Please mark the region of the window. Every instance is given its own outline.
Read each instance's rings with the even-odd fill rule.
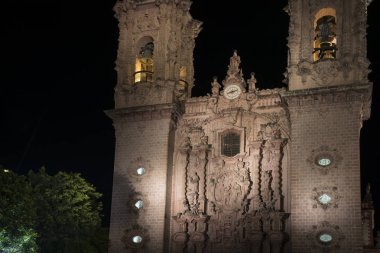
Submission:
[[[145,174],[146,171],[144,167],[140,167],[136,169],[136,171],[137,175],[141,176]]]
[[[333,239],[331,235],[327,233],[322,233],[324,234],[320,234],[319,237],[320,242],[324,244],[330,243],[332,240]]]
[[[143,239],[141,236],[137,235],[132,238],[133,243],[138,244],[142,243]]]
[[[222,155],[229,156],[227,157],[232,157],[240,153],[240,134],[233,132],[229,132],[223,135],[222,134],[221,143],[221,151]]]
[[[331,8],[323,8],[316,14],[314,22],[314,48],[313,55],[314,61],[318,61],[324,59],[336,59],[337,46],[336,25],[336,11]]]
[[[318,201],[323,205],[327,205],[331,202],[332,198],[327,194],[326,193],[322,194],[320,197],[319,195]]]
[[[153,80],[153,60],[154,46],[153,39],[150,37],[143,37],[139,42],[137,46],[137,54],[135,66],[134,82],[136,83],[141,82],[152,82]]]

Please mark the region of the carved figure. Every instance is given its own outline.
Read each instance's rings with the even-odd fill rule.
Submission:
[[[218,83],[217,78],[218,77],[214,77],[213,80],[212,84],[211,82],[212,90],[212,94],[213,96],[217,96],[219,95],[219,91],[221,87],[222,86]]]
[[[251,74],[251,78],[247,80],[249,91],[251,92],[256,90],[256,85],[257,81],[255,77],[255,73],[253,71]]]
[[[237,50],[234,50],[233,55],[234,56],[230,57],[230,63],[228,73],[229,75],[233,75],[239,73],[239,67],[241,62],[240,58],[241,57],[237,55]]]

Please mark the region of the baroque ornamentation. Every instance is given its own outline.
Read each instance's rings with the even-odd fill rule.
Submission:
[[[153,169],[153,168],[150,163],[150,161],[145,159],[142,157],[137,157],[135,160],[131,161],[127,168],[128,177],[129,176],[134,179],[134,180],[139,181],[143,179],[145,177],[149,177]]]
[[[139,214],[142,212],[146,212],[147,208],[149,208],[150,203],[146,195],[141,193],[142,192],[134,192],[130,194],[128,199],[127,202],[127,212],[130,213]]]
[[[313,189],[312,196],[313,204],[313,208],[321,207],[325,210],[329,208],[338,208],[339,201],[341,197],[338,193],[338,188],[336,187],[320,186],[322,187],[317,187]]]
[[[144,249],[149,241],[150,240],[148,230],[144,228],[139,225],[135,224],[130,228],[126,229],[122,238],[121,239],[127,249]]]
[[[159,23],[158,16],[157,18],[156,14],[150,13],[145,13],[145,14],[138,17],[137,18],[134,23],[134,31],[135,33],[139,33],[147,31],[155,30],[159,28],[160,24]]]
[[[338,168],[342,161],[342,157],[336,149],[333,149],[328,146],[322,146],[312,151],[310,156],[306,160],[310,167],[313,169],[319,170],[322,174],[326,174],[330,171],[329,170]]]
[[[307,238],[313,247],[318,248],[340,248],[343,239],[345,239],[345,238],[339,227],[339,226],[331,224],[328,221],[324,221],[317,225],[314,225],[307,235]]]

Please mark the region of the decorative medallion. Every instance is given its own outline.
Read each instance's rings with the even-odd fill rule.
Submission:
[[[338,191],[337,187],[319,187],[313,189],[312,199],[313,201],[313,208],[317,208],[319,206],[326,210],[328,208],[338,208],[338,203],[341,197],[338,193]]]
[[[341,164],[342,158],[336,149],[333,149],[327,146],[322,146],[317,149],[313,150],[311,154],[307,160],[306,161],[308,162],[312,169],[316,169],[320,171],[323,174],[327,174],[329,170],[336,168]]]
[[[127,201],[127,211],[130,213],[140,214],[141,212],[145,212],[149,206],[149,202],[146,196],[138,192],[136,192],[132,194],[131,193]]]
[[[131,162],[127,169],[128,176],[130,176],[137,181],[148,176],[151,172],[152,171],[152,167],[150,165],[150,161],[145,159],[141,157],[139,157],[137,158]]]
[[[341,242],[345,237],[344,236],[341,231],[341,230],[338,225],[333,225],[326,221],[322,221],[319,225],[315,225],[313,226],[311,231],[307,234],[307,239],[309,240],[313,247],[318,248],[340,248]]]
[[[146,245],[149,240],[149,236],[147,230],[136,224],[137,225],[133,225],[130,229],[126,229],[124,232],[124,236],[121,239],[127,249],[136,249],[145,248]]]

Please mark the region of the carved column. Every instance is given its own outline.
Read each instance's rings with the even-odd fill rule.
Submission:
[[[262,231],[261,221],[261,217],[260,213],[257,213],[253,215],[250,215],[247,217],[249,222],[248,233],[248,239],[250,243],[251,246],[250,251],[252,253],[261,253],[262,249],[262,243],[264,238],[264,234]]]
[[[172,248],[174,253],[183,253],[189,237],[187,233],[187,225],[186,218],[180,214],[178,215],[173,217],[173,218],[177,223],[179,230],[179,232],[174,233],[172,237],[173,245],[172,243]]]
[[[206,216],[200,216],[191,221],[193,222],[195,227],[196,228],[194,232],[190,233],[190,241],[194,250],[188,252],[202,253],[206,243],[206,231],[207,227],[206,224],[208,217]]]
[[[268,139],[264,145],[262,151],[261,172],[261,194],[263,203],[265,208],[269,209],[273,209],[273,187],[272,177],[274,152],[271,143]]]
[[[273,212],[270,214],[271,226],[271,233],[270,231],[269,236],[271,247],[271,253],[280,253],[282,252],[282,248],[287,237],[286,233],[284,231],[284,224],[285,220],[289,217],[289,214],[281,212]]]
[[[262,141],[254,141],[250,146],[251,155],[250,158],[250,164],[252,165],[250,169],[250,175],[253,183],[251,195],[252,201],[252,208],[250,208],[250,212],[257,210],[260,208],[260,201],[261,203],[260,196],[260,167],[261,151]]]
[[[282,155],[281,151],[283,141],[281,139],[277,140],[271,141],[271,146],[272,151],[271,153],[273,157],[271,162],[272,164],[272,178],[271,187],[273,190],[273,195],[274,209],[277,210],[282,210],[282,206],[283,198],[281,191],[281,162],[280,162]]]

